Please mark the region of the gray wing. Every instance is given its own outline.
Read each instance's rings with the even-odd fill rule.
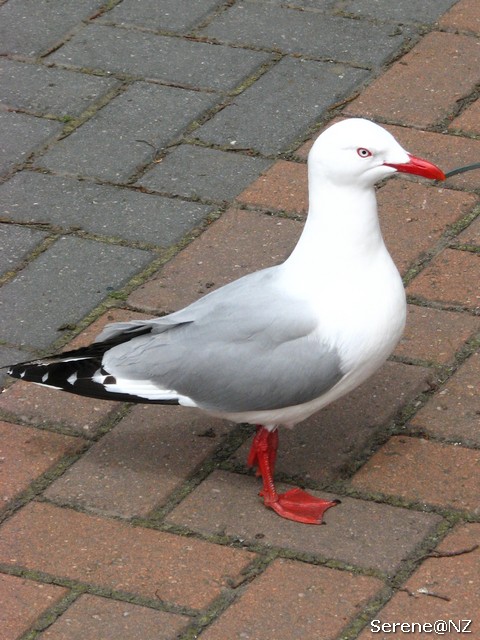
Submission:
[[[136,327],[151,327],[151,333],[137,337],[108,351],[105,355],[103,366],[112,376],[135,380],[149,380],[157,386],[190,398],[199,406],[212,411],[233,412],[275,409],[304,403],[316,398],[335,385],[342,376],[339,357],[335,349],[320,342],[314,334],[318,322],[308,304],[287,296],[278,288],[273,267],[247,276],[208,295],[182,310],[166,317],[140,323],[123,323],[111,326],[100,336],[111,336],[127,327],[134,331]]]

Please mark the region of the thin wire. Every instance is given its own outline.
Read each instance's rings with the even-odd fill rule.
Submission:
[[[445,172],[445,177],[448,178],[461,173],[480,168],[480,162],[479,162],[452,170],[446,173]]]

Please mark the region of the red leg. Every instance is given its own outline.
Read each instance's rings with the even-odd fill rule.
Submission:
[[[336,505],[339,501],[328,501],[317,498],[298,488],[293,489],[283,494],[277,494],[273,479],[273,471],[278,445],[278,432],[275,430],[271,432],[262,426],[258,426],[247,461],[250,466],[258,466],[257,475],[261,475],[263,483],[263,488],[260,494],[264,499],[265,506],[272,509],[282,517],[298,522],[310,524],[321,524],[324,512],[331,507]]]
[[[254,437],[247,460],[247,465],[251,467],[257,467],[256,475],[257,477],[261,476],[260,466],[258,462],[257,447],[264,438],[267,437],[267,449],[269,460],[271,474],[274,475],[275,464],[276,462],[279,439],[278,434],[278,430],[269,431],[260,425],[256,425],[256,434]]]
[[[269,455],[270,469],[273,477],[274,474],[278,448],[279,444],[279,440],[278,429],[269,432],[268,447],[268,453]]]
[[[256,434],[253,439],[249,453],[247,459],[247,465],[250,467],[258,467],[258,462],[256,446],[256,442],[258,435],[260,431],[263,427],[260,425],[256,425]],[[259,475],[259,472],[257,468],[257,475]]]

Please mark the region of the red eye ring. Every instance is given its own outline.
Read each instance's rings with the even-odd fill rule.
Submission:
[[[362,158],[366,158],[372,156],[372,154],[368,149],[364,148],[360,148],[358,149],[357,150],[357,154]]]

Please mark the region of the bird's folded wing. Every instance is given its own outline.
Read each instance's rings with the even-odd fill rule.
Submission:
[[[305,403],[318,397],[337,383],[343,376],[339,357],[335,347],[317,333],[318,321],[308,303],[292,298],[279,287],[269,269],[241,279],[222,289],[220,296],[213,292],[181,311],[162,318],[144,322],[113,325],[104,335],[111,338],[115,331],[140,332],[148,326],[150,331],[108,350],[103,357],[103,369],[115,379],[115,390],[127,393],[129,388],[142,387],[145,393],[161,394],[164,389],[170,399],[176,394],[207,410],[222,412],[238,412],[280,408]]]

